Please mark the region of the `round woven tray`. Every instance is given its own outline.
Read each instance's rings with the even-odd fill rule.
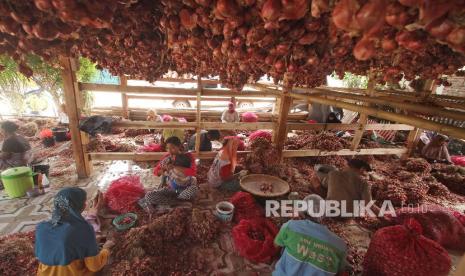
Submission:
[[[244,177],[240,180],[240,185],[242,189],[256,196],[263,197],[276,197],[284,195],[288,193],[290,189],[289,184],[285,181],[279,178],[273,176],[261,174],[252,174]],[[260,190],[260,185],[263,183],[270,183],[273,187],[271,192],[264,192]]]

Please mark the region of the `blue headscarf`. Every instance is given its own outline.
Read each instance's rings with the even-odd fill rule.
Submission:
[[[58,266],[67,265],[76,260],[98,255],[99,251],[93,227],[82,217],[81,213],[84,208],[86,200],[86,193],[83,189],[75,187],[61,189],[54,198],[54,208],[51,220],[42,222],[36,226],[36,233],[35,254],[39,261],[43,264],[51,266]]]

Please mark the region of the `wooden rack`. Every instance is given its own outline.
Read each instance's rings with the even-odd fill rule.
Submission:
[[[77,69],[73,60],[63,57],[60,61],[64,69],[63,75],[66,105],[69,109],[70,127],[78,177],[89,177],[92,168],[90,160],[131,160],[140,161],[159,160],[167,153],[86,153],[87,134],[80,132],[78,126],[82,105],[80,99],[81,91],[104,92],[114,92],[121,93],[122,104],[120,109],[109,108],[108,114],[116,113],[130,119],[132,111],[146,114],[144,109],[129,109],[128,99],[180,99],[197,101],[196,110],[184,111],[171,111],[183,117],[189,117],[195,121],[184,123],[162,123],[143,121],[125,120],[114,123],[114,127],[125,128],[163,129],[170,128],[195,129],[198,138],[201,130],[217,129],[222,130],[250,130],[267,129],[273,131],[273,140],[278,150],[279,158],[338,155],[346,156],[361,155],[382,155],[386,154],[407,155],[411,153],[418,139],[422,129],[429,129],[460,138],[465,138],[465,129],[409,115],[384,111],[376,108],[374,104],[392,106],[409,112],[438,113],[452,119],[464,119],[465,112],[449,109],[461,105],[461,99],[430,96],[439,106],[430,108],[412,101],[405,103],[404,99],[413,97],[390,93],[381,97],[373,87],[366,91],[358,89],[354,90],[336,88],[294,89],[285,78],[283,88],[268,84],[253,84],[248,86],[258,90],[246,90],[238,92],[222,89],[204,88],[205,84],[218,84],[218,80],[186,79],[161,79],[160,82],[194,83],[198,87],[193,89],[138,86],[128,85],[126,78],[122,76],[120,85],[78,83],[75,74]],[[201,110],[201,101],[224,100],[231,97],[238,99],[254,99],[275,103],[274,112],[261,114],[268,122],[248,123],[231,123],[209,122],[204,120],[213,117],[219,118],[220,112]],[[339,151],[303,150],[283,150],[288,131],[301,130],[334,131],[338,130],[355,131],[351,149],[344,149]],[[358,123],[348,124],[311,124],[288,121],[304,119],[302,114],[288,114],[294,101],[312,102],[335,106],[361,113],[361,119]],[[404,130],[410,132],[407,141],[407,147],[391,148],[358,149],[363,132],[368,130]],[[399,123],[387,124],[367,124],[368,115]],[[217,152],[199,152],[197,140],[196,157],[202,159],[213,159]],[[242,155],[250,152],[245,151],[238,154]]]

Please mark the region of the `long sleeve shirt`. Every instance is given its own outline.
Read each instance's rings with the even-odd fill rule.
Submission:
[[[39,276],[91,276],[102,269],[107,263],[109,256],[110,252],[106,249],[102,249],[98,255],[91,257],[87,257],[83,260],[75,260],[68,265],[62,266],[50,266],[40,263],[37,274]]]
[[[221,118],[222,122],[225,123],[230,122],[228,123],[240,122],[240,117],[238,112],[236,111],[232,112],[232,113],[227,110],[225,110],[222,115]]]
[[[424,158],[436,160],[445,160],[451,162],[451,158],[450,156],[446,145],[437,146],[433,146],[430,141],[422,150],[422,154]]]

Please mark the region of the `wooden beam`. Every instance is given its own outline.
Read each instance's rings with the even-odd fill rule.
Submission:
[[[183,122],[165,122],[143,121],[117,121],[112,124],[112,126],[117,128],[138,129],[169,129],[173,128],[186,129],[194,129],[197,127],[197,123],[193,122],[181,123]]]
[[[404,156],[405,157],[410,157],[413,153],[419,140],[422,130],[418,128],[414,128],[416,129],[410,131],[408,137],[407,136],[407,141],[406,148],[407,146],[407,151]]]
[[[279,110],[279,117],[277,123],[277,127],[273,134],[273,141],[275,145],[277,150],[277,154],[276,159],[281,160],[283,155],[283,151],[288,132],[287,125],[288,117],[290,109],[292,103],[292,99],[289,95],[289,91],[292,91],[292,84],[289,83],[289,75],[286,74],[284,77],[284,81],[283,94],[281,98],[281,102]]]
[[[211,122],[202,122],[201,124],[201,128],[204,129],[230,130],[256,130],[265,129],[263,130],[270,129],[275,129],[276,125],[275,123],[269,122],[246,123],[233,123]]]
[[[192,79],[174,78],[160,78],[162,79],[158,79],[157,82],[168,82],[185,83],[196,83],[199,81],[196,79]],[[221,84],[219,80],[204,80],[203,78],[202,83],[205,84]]]
[[[156,94],[161,93],[167,95],[177,95],[196,96],[197,94],[196,89],[177,88],[161,87],[135,86],[131,86],[123,87],[119,85],[107,84],[79,83],[79,88],[82,90],[86,90],[94,92],[103,92],[126,93],[151,94]],[[240,92],[234,92],[230,90],[220,89],[203,89],[202,95],[209,96],[229,96],[253,98],[254,97],[278,97],[281,95],[276,92],[264,92],[249,90],[244,90]]]
[[[78,107],[78,99],[81,95],[80,91],[75,88],[78,86],[74,85],[77,81],[75,72],[72,69],[72,63],[71,59],[64,57],[59,57],[61,67],[62,65],[61,75],[63,82],[63,86],[65,102],[67,109],[67,114],[69,118],[69,126],[71,137],[71,141],[77,174],[79,178],[85,178],[89,177],[92,171],[92,167],[87,155],[85,152],[85,146],[83,143],[81,133],[79,126],[80,110]]]
[[[160,160],[168,153],[164,152],[147,152],[142,153],[134,152],[97,152],[95,153],[89,153],[88,155],[90,159],[95,160],[104,160],[108,161],[113,160],[123,160],[144,161],[153,161]],[[200,152],[200,154],[194,154],[195,157],[201,159],[214,159],[218,152],[212,151],[214,152]],[[250,151],[239,151],[238,154],[239,156],[243,156],[250,153]]]
[[[360,124],[359,128],[355,131],[353,139],[350,148],[352,151],[357,149],[362,138],[365,130],[365,127],[368,123],[368,116],[365,112],[361,113],[360,112],[359,123]],[[369,78],[367,86],[367,94],[369,94],[364,97],[367,98],[372,97],[376,83],[373,77],[372,72],[370,72]],[[369,106],[370,105],[365,103],[365,105]]]
[[[155,95],[151,96],[137,95],[127,95],[128,99],[137,99],[158,100],[162,99],[167,100],[192,100],[192,101],[197,99],[197,97],[195,96],[191,96],[169,95]],[[243,101],[264,102],[270,102],[270,103],[274,102],[274,99],[270,98],[271,99],[255,98],[253,99],[245,97],[236,97],[237,102],[238,101]],[[219,97],[207,97],[203,96],[201,97],[202,101],[228,101],[232,97],[227,96]]]
[[[283,150],[283,158],[301,157],[324,156],[338,155],[342,156],[361,155],[398,155],[403,154],[408,150],[405,148],[376,148],[372,149],[360,149],[356,151],[352,151],[348,149],[344,149],[339,151],[323,151],[315,149],[313,150]],[[88,154],[92,160],[123,160],[146,161],[160,160],[168,153],[164,152],[150,153],[126,152],[98,152]],[[201,152],[198,155],[194,153],[195,157],[201,159],[214,159],[218,152],[214,151],[210,152]],[[242,156],[249,154],[251,151],[239,151],[237,155]]]
[[[196,132],[195,147],[195,151],[197,154],[200,153],[201,135],[202,128],[201,127],[201,98],[203,90],[203,86],[202,81],[200,76],[198,76],[197,89],[197,106],[196,119],[197,125]]]
[[[122,93],[121,95],[122,101],[122,114],[123,118],[128,119],[129,115],[128,108],[128,98],[126,93]],[[127,79],[125,75],[121,75],[119,78],[120,80],[120,84],[123,88],[127,87]]]
[[[426,129],[442,133],[456,138],[465,139],[465,129],[463,128],[433,122],[429,120],[411,116],[389,112],[381,110],[374,108],[356,105],[335,100],[325,99],[327,98],[311,95],[305,95],[294,93],[290,93],[291,97],[298,99],[306,100],[310,100],[322,104],[330,105],[350,110],[357,112],[363,112],[370,116],[376,117],[387,120],[411,125],[419,128]]]

